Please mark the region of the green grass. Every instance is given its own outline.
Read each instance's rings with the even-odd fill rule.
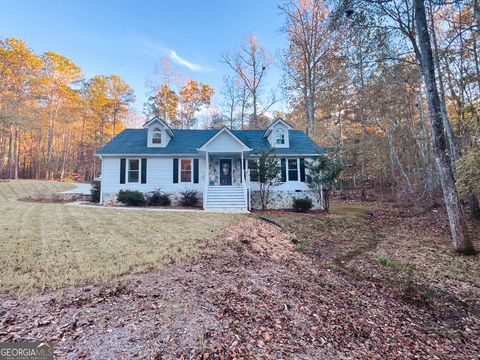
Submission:
[[[380,264],[384,266],[395,270],[400,271],[407,273],[412,273],[413,270],[411,266],[407,263],[402,262],[398,260],[391,258],[387,256],[379,256],[379,260]]]
[[[183,261],[197,254],[199,249],[220,234],[228,225],[239,219],[242,215],[230,214],[197,213],[163,212],[133,211],[75,206],[50,203],[37,203],[18,201],[19,198],[70,189],[72,185],[55,182],[20,180],[21,181],[0,182],[0,257],[0,292],[10,292],[25,294],[42,289],[53,288],[90,282],[108,282],[127,272],[137,272],[159,267],[170,262]]]

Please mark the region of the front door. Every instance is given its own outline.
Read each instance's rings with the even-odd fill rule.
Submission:
[[[220,185],[232,185],[232,160],[230,159],[220,159]]]

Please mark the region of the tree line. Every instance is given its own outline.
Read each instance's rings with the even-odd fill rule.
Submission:
[[[20,178],[73,180],[90,181],[99,174],[98,163],[94,157],[95,150],[107,142],[125,127],[130,104],[134,101],[133,89],[117,75],[98,75],[86,80],[80,67],[64,56],[51,51],[41,54],[36,54],[21,40],[13,38],[0,39],[0,178]]]
[[[342,175],[344,184],[361,189],[362,198],[366,200],[368,188],[375,187],[394,197],[409,196],[433,204],[441,193],[446,205],[455,250],[462,253],[473,253],[473,247],[466,230],[461,200],[467,200],[473,216],[480,217],[478,202],[480,180],[478,173],[480,117],[480,60],[479,55],[480,9],[477,1],[387,0],[286,0],[277,7],[285,22],[281,29],[288,41],[288,46],[278,51],[276,61],[283,71],[281,100],[289,104],[289,111],[281,115],[298,128],[303,129],[319,144],[334,149],[346,160],[347,168]],[[247,90],[247,108],[251,112],[246,126],[242,115],[236,127],[263,128],[259,108],[267,109],[275,100],[264,95],[265,74],[274,61],[252,34],[241,46],[224,54],[221,59],[231,70],[224,92],[223,124],[236,125],[231,116],[235,104],[232,94],[241,94],[242,87]]]
[[[143,111],[148,116],[159,115],[177,128],[206,127],[213,128],[262,129],[273,117],[281,116],[296,127],[305,131],[320,145],[333,149],[345,160],[346,168],[341,176],[344,185],[361,189],[362,198],[366,199],[371,186],[393,197],[409,196],[432,203],[442,193],[448,212],[455,248],[458,252],[471,252],[471,244],[466,233],[461,200],[468,200],[472,214],[479,214],[478,198],[480,190],[478,186],[480,113],[480,60],[479,56],[480,8],[477,1],[384,0],[286,0],[280,3],[277,10],[284,20],[281,30],[287,41],[285,48],[272,52],[250,33],[235,47],[220,54],[219,60],[227,70],[222,88],[216,93],[210,85],[189,78],[167,59],[162,59],[149,85],[150,93]],[[86,81],[79,68],[68,59],[55,53],[35,54],[19,39],[3,39],[0,44],[0,177],[92,179],[98,172],[93,156],[94,150],[109,140],[125,126],[133,96],[131,88],[117,76],[96,76]],[[267,79],[273,65],[282,68],[282,82],[274,87]],[[287,112],[271,112],[278,102],[289,105]],[[209,120],[201,124],[198,115],[202,109]]]
[[[291,0],[279,6],[285,18],[284,30],[289,40],[289,47],[282,52],[286,93],[289,97],[292,111],[286,114],[287,119],[306,130],[318,143],[338,149],[349,165],[343,176],[346,182],[361,188],[364,198],[368,186],[382,188],[396,196],[413,195],[433,203],[439,191],[443,196],[447,211],[455,250],[461,253],[473,253],[473,247],[466,230],[460,195],[470,200],[472,214],[478,213],[478,196],[472,183],[478,182],[464,164],[468,159],[470,165],[478,149],[480,123],[479,112],[480,78],[478,9],[467,1],[437,2],[430,0],[347,0],[343,1]],[[460,194],[457,189],[459,182],[464,185]]]

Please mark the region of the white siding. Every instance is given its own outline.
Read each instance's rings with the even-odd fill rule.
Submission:
[[[206,147],[207,151],[212,152],[238,152],[242,151],[243,147],[241,143],[237,140],[232,137],[228,132],[225,131],[216,138]]]
[[[173,183],[173,158],[147,157],[147,180],[146,184],[136,183],[130,183],[120,184],[120,157],[107,157],[102,159],[102,173],[101,177],[102,183],[102,193],[116,193],[123,189],[136,190],[146,192],[161,188],[162,191],[169,192],[178,192],[187,189],[193,189],[202,192],[203,188],[205,172],[205,158],[199,158],[199,183]],[[193,169],[192,171],[192,182],[193,180]]]
[[[270,143],[272,147],[283,148],[288,148],[289,146],[289,128],[283,124],[279,123],[277,124],[271,128],[271,132],[268,136],[267,139]],[[276,144],[275,133],[278,128],[279,128],[283,129],[285,136],[285,144],[281,145],[280,144]]]

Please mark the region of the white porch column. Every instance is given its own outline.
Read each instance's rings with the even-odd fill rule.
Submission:
[[[206,167],[205,176],[206,186],[210,185],[209,184],[209,154],[207,150],[206,152]]]
[[[204,209],[205,208],[207,203],[207,197],[209,182],[209,155],[207,150],[206,153],[206,159],[204,183],[203,203],[203,205]]]
[[[241,151],[241,175],[242,183],[245,183],[244,168],[244,162],[243,151]]]

